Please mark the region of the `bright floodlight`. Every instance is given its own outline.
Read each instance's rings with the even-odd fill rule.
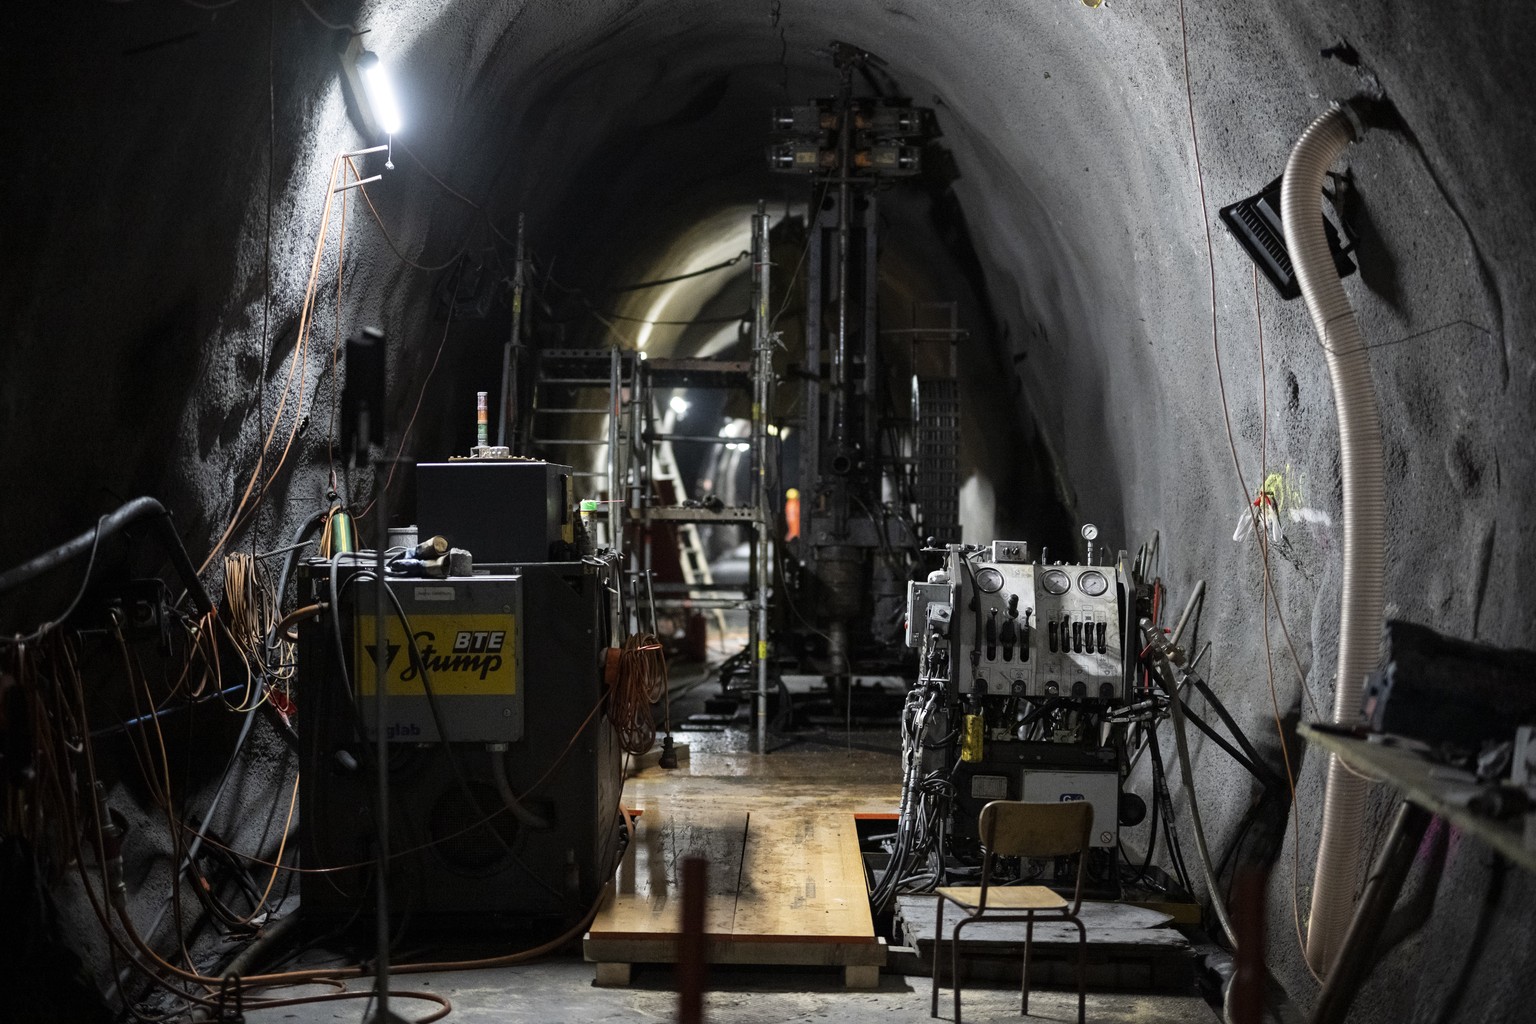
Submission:
[[[365,51],[358,57],[357,66],[374,120],[383,133],[391,136],[400,133],[402,122],[399,108],[391,82],[379,57],[371,51]]]
[[[680,418],[686,415],[690,407],[690,403],[685,399],[680,396],[674,395],[669,402],[669,407],[673,413]]]

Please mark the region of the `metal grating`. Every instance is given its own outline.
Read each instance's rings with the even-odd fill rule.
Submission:
[[[933,537],[938,544],[958,543],[960,539],[959,502],[960,397],[958,381],[940,378],[918,380],[915,408],[917,475],[916,485],[919,519],[924,537]]]

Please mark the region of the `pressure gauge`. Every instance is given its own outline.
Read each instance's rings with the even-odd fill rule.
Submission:
[[[1048,569],[1041,577],[1042,586],[1047,592],[1053,595],[1063,595],[1071,588],[1071,581],[1069,576],[1059,569]]]
[[[1092,541],[1096,539],[1098,535],[1097,527],[1093,524],[1084,524],[1081,528],[1081,535],[1085,540]]]
[[[1082,592],[1093,597],[1101,596],[1107,592],[1108,586],[1107,578],[1101,573],[1097,571],[1089,571],[1081,574],[1078,578],[1078,585]]]
[[[978,590],[984,593],[994,593],[1000,590],[1004,583],[1004,578],[1001,572],[995,568],[985,567],[975,572],[975,583]]]

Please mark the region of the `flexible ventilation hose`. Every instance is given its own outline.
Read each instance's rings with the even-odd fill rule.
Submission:
[[[1333,721],[1351,725],[1359,719],[1365,676],[1379,665],[1384,581],[1384,479],[1380,419],[1365,348],[1356,316],[1341,284],[1323,228],[1322,189],[1329,167],[1363,131],[1348,109],[1337,103],[1308,127],[1292,150],[1284,175],[1281,202],[1286,239],[1303,296],[1326,353],[1339,423],[1343,496],[1343,568],[1338,660]],[[1330,756],[1305,955],[1315,971],[1324,975],[1334,962],[1353,911],[1366,783]]]

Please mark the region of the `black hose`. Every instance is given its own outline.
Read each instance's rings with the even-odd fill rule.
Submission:
[[[1186,718],[1195,725],[1242,767],[1268,792],[1279,784],[1279,779],[1268,766],[1262,762],[1255,762],[1243,754],[1206,722],[1181,698],[1176,698]]]
[[[204,589],[179,537],[172,525],[169,512],[155,499],[145,496],[130,501],[101,519],[96,527],[0,575],[0,593],[16,588],[94,549],[101,537],[109,537],[142,520],[148,520],[154,533],[201,613],[207,615],[215,609]],[[82,591],[89,582],[89,573],[81,585]]]
[[[1265,784],[1278,788],[1281,781],[1280,777],[1261,756],[1225,706],[1205,680],[1191,669],[1184,669],[1185,680],[1193,685],[1231,732],[1234,738],[1252,764],[1261,768],[1269,781]]]
[[[267,924],[226,966],[221,973],[221,977],[238,977],[248,973],[265,956],[277,948],[291,936],[300,921],[300,914],[296,912],[290,913]]]

